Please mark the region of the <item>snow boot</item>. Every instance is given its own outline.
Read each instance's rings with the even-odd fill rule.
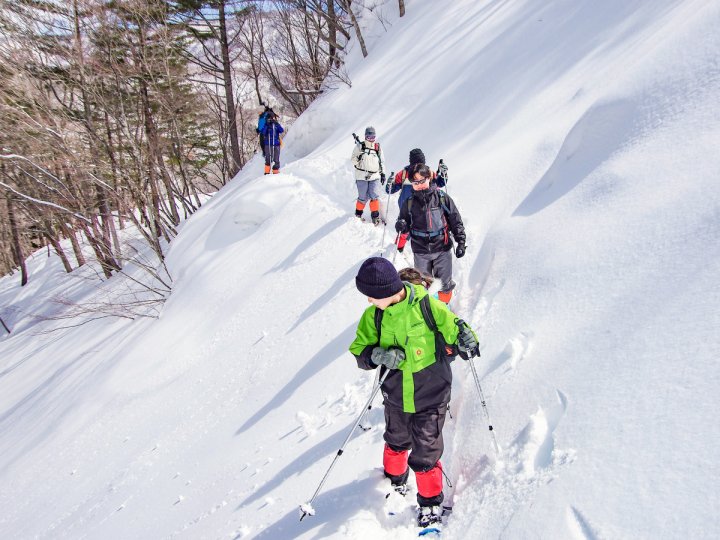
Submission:
[[[362,218],[363,213],[365,206],[366,203],[358,200],[357,202],[356,200],[355,216],[358,218]]]
[[[409,469],[406,469],[404,473],[398,475],[394,475],[390,474],[386,471],[384,473],[387,478],[391,480],[391,486],[395,492],[403,496],[404,496],[408,493],[409,489],[407,482],[409,475]]]
[[[442,508],[439,506],[422,506],[418,508],[417,521],[417,526],[424,528],[434,524],[441,523],[442,521]]]
[[[270,174],[271,169],[270,165],[265,165],[264,174],[266,175]]]

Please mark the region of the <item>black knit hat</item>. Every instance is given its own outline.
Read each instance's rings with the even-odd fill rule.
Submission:
[[[382,299],[391,297],[403,290],[404,286],[395,268],[391,262],[384,258],[380,257],[371,257],[364,261],[360,268],[356,277],[356,286],[361,293],[369,297],[377,299]]]
[[[424,154],[422,150],[418,148],[410,150],[409,157],[409,162],[411,166],[420,163],[426,163],[426,159]]]

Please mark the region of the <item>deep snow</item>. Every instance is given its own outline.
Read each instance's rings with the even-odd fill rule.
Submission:
[[[421,147],[433,166],[442,157],[450,168],[449,190],[462,212],[468,232],[468,254],[456,264],[458,292],[451,306],[479,331],[483,356],[476,363],[502,453],[495,456],[472,376],[462,361],[455,362],[452,414],[446,429],[445,466],[458,490],[443,538],[715,538],[720,535],[718,449],[720,217],[720,4],[703,0],[509,1],[408,2],[408,14],[399,20],[393,1],[376,9],[387,18],[387,32],[376,18],[364,18],[371,55],[363,61],[355,49],[347,60],[353,87],[328,91],[288,130],[282,174],[264,178],[257,158],[185,224],[167,252],[174,289],[158,320],[104,320],[46,334],[60,322],[39,322],[30,316],[55,311],[47,299],[60,293],[76,298],[88,295],[76,278],[64,274],[57,258],[42,251],[31,256],[31,284],[21,289],[16,275],[0,279],[0,313],[15,331],[0,341],[0,538],[413,538],[409,501],[385,499],[387,487],[381,478],[382,410],[378,399],[367,417],[373,429],[354,435],[314,504],[316,515],[299,522],[298,506],[310,498],[371,391],[373,374],[359,371],[347,349],[366,301],[354,288],[354,275],[364,257],[391,251],[397,195],[390,199],[388,232],[352,219],[355,193],[349,161],[353,133],[374,124],[391,170],[404,166],[410,148]]]

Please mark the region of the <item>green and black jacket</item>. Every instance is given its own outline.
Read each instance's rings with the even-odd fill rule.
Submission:
[[[386,349],[396,347],[405,350],[405,360],[387,376],[381,390],[386,404],[402,408],[405,412],[412,413],[432,408],[439,408],[449,403],[452,375],[449,362],[445,360],[438,361],[436,357],[435,336],[423,318],[420,302],[429,293],[423,286],[406,283],[406,299],[385,309],[381,322],[380,341],[375,323],[376,306],[371,306],[365,310],[358,325],[355,339],[348,349],[356,357],[359,368],[370,370],[378,367],[371,360],[372,349],[378,345]],[[448,309],[445,303],[430,296],[430,305],[434,319],[447,344],[456,345],[458,336],[457,316]]]

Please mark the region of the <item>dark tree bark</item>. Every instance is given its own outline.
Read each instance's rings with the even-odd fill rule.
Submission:
[[[60,258],[66,272],[71,273],[73,269],[57,237],[54,233],[52,226],[49,221],[43,221],[43,225],[45,229],[44,234],[47,239],[54,249],[56,253]]]
[[[219,16],[219,30],[220,44],[222,59],[225,96],[227,105],[228,127],[231,146],[232,162],[230,172],[230,178],[234,177],[240,169],[243,163],[238,140],[236,113],[232,81],[228,38],[226,22],[225,4],[225,0],[220,0],[217,7]]]
[[[343,0],[344,6],[350,18],[360,45],[363,57],[367,57],[368,55],[367,49],[361,31],[359,24],[355,15],[352,10],[352,6],[350,0]]]
[[[8,213],[8,218],[12,240],[13,251],[17,262],[21,270],[21,286],[25,286],[28,281],[28,275],[25,261],[25,257],[22,249],[14,207],[11,194],[6,194],[6,201]]]
[[[62,232],[62,234],[70,240],[77,263],[78,267],[80,267],[86,264],[86,261],[74,231],[69,227],[61,220],[59,222],[59,227]]]

